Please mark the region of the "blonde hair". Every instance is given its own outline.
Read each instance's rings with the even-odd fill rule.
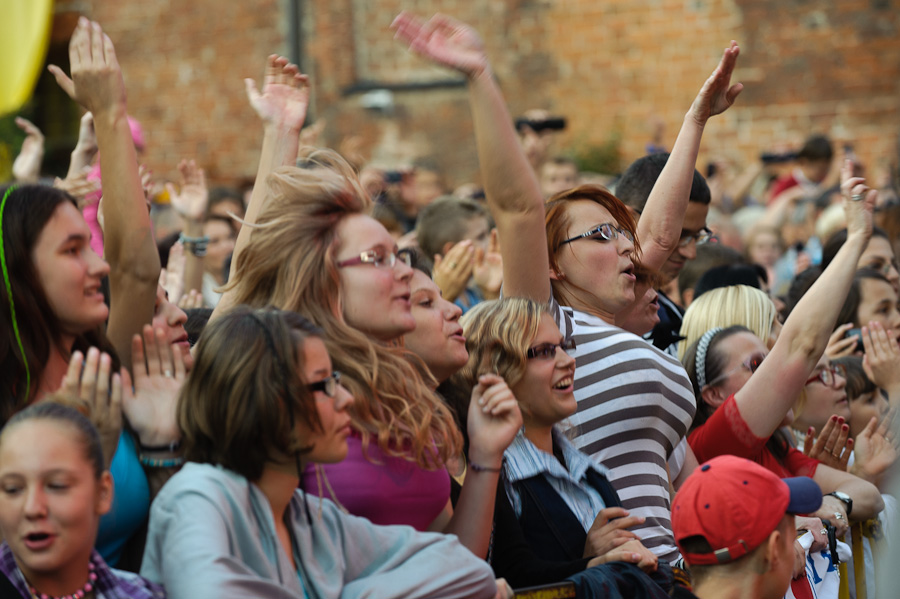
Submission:
[[[521,381],[527,367],[527,353],[529,345],[538,333],[542,315],[548,313],[546,306],[534,301],[522,298],[503,298],[499,300],[481,302],[462,316],[460,322],[463,327],[469,358],[468,362],[454,377],[454,381],[469,389],[475,386],[480,375],[490,373],[500,375],[510,387]]]
[[[236,275],[224,288],[234,292],[234,303],[258,307],[269,305],[303,314],[325,331],[324,341],[337,370],[344,374],[344,384],[356,399],[350,412],[366,447],[373,436],[384,454],[409,459],[424,468],[436,469],[461,452],[462,438],[450,411],[433,390],[437,386],[421,359],[400,346],[386,346],[372,341],[362,332],[349,326],[343,318],[342,290],[335,258],[340,242],[336,229],[342,219],[350,215],[370,213],[371,202],[349,165],[334,152],[319,149],[305,158],[305,168],[281,167],[267,177],[267,201],[258,216],[248,243],[236,260]]]
[[[687,349],[707,331],[716,327],[726,328],[735,325],[745,326],[764,342],[768,339],[777,314],[774,304],[764,291],[745,285],[732,285],[711,290],[703,294],[691,303],[684,315],[680,334],[686,338],[679,343],[678,350],[679,359],[683,361]]]

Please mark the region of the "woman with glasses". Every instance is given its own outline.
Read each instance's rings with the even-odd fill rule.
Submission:
[[[239,307],[206,326],[198,344],[195,365],[179,395],[178,416],[187,464],[171,479],[153,502],[142,571],[146,578],[163,584],[170,599],[205,597],[327,598],[371,596],[412,597],[495,597],[496,590],[492,571],[451,536],[421,534],[408,527],[379,527],[362,518],[348,515],[330,501],[309,496],[298,488],[302,471],[310,464],[341,462],[347,454],[352,419],[347,411],[354,401],[334,368],[320,329],[298,314],[282,310]]]
[[[850,233],[848,239],[829,267],[798,303],[787,320],[770,351],[765,342],[741,323],[717,322],[689,347],[683,360],[694,387],[698,408],[688,439],[698,460],[702,462],[722,454],[732,454],[754,460],[781,476],[811,476],[826,493],[839,492],[838,496],[828,496],[816,516],[829,520],[844,532],[848,517],[866,519],[878,513],[884,506],[875,486],[806,457],[790,445],[779,427],[790,424],[793,418],[792,408],[803,391],[841,398],[844,381],[822,355],[839,308],[834,298],[844,296],[850,286],[857,262],[871,234],[872,211],[876,192],[870,192],[863,179],[851,177],[846,166],[841,181]]]
[[[244,223],[236,243],[231,275],[212,321],[238,303],[259,308],[270,305],[303,314],[325,331],[325,342],[345,385],[356,400],[348,411],[353,421],[347,460],[323,467],[329,489],[317,493],[335,498],[348,511],[378,524],[406,524],[418,529],[454,533],[476,554],[487,555],[491,510],[486,501],[494,495],[493,488],[473,486],[464,493],[475,496],[454,513],[450,505],[450,476],[446,465],[455,463],[462,451],[462,438],[451,411],[435,391],[437,382],[421,359],[402,346],[402,337],[417,328],[411,309],[411,260],[409,254],[399,250],[392,235],[370,215],[372,203],[350,166],[336,153],[321,150],[313,151],[294,166],[308,95],[307,83],[294,66],[274,57],[269,60],[264,93],[251,92],[251,100],[265,123],[260,170]],[[310,466],[303,477],[308,488],[319,489],[317,473]],[[485,462],[499,462],[502,448],[484,457]]]
[[[667,596],[657,584],[637,569],[650,573],[657,572],[658,560],[628,528],[641,521],[621,507],[619,496],[607,478],[607,470],[573,445],[558,426],[575,413],[577,406],[574,394],[575,360],[568,354],[575,349],[572,339],[563,337],[547,307],[520,297],[479,303],[461,318],[469,354],[468,364],[451,380],[462,387],[473,389],[484,375],[503,377],[514,395],[522,415],[523,426],[505,452],[495,514],[491,560],[495,573],[509,581],[514,587],[554,583],[572,576],[583,596],[622,596],[604,588],[606,593],[590,593],[590,579],[605,579],[613,570],[592,567],[619,561],[615,571],[631,576],[635,585],[630,593],[646,592],[650,597]],[[664,582],[670,571],[664,567],[658,575]]]
[[[672,562],[679,557],[670,529],[668,460],[684,437],[696,407],[688,380],[679,362],[616,326],[617,314],[635,301],[634,261],[640,240],[642,266],[656,272],[678,246],[701,136],[708,118],[730,107],[741,88],[729,84],[738,51],[735,43],[726,50],[721,63],[693,103],[666,166],[648,200],[638,228],[630,211],[613,195],[599,186],[581,186],[553,197],[546,207],[536,178],[519,144],[505,103],[495,80],[480,37],[469,26],[439,14],[426,22],[404,13],[394,21],[395,36],[408,44],[413,51],[437,63],[460,71],[467,79],[477,147],[489,207],[498,229],[503,263],[503,294],[507,297],[522,297],[543,303],[553,299],[558,326],[566,339],[574,336],[577,346],[573,353],[578,365],[575,395],[580,407],[572,422],[580,426],[574,444],[610,469],[609,476],[627,509],[645,519],[634,527],[646,546],[661,558]]]

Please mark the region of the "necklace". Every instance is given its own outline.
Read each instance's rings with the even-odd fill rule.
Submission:
[[[95,572],[95,564],[90,560],[88,579],[84,586],[71,594],[57,597],[38,592],[35,588],[30,585],[28,587],[30,593],[34,599],[83,599],[86,595],[94,590],[94,585],[97,579],[97,575]]]

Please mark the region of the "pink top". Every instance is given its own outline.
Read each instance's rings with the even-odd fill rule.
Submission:
[[[445,468],[433,471],[424,470],[414,462],[399,458],[386,456],[373,441],[369,445],[368,454],[372,461],[366,459],[362,451],[361,438],[355,434],[347,438],[349,450],[346,459],[338,464],[321,464],[338,500],[352,515],[364,517],[378,525],[406,524],[424,532],[444,509],[450,497],[450,477]],[[307,493],[330,498],[327,488],[319,489],[313,466],[309,466],[304,473],[301,483]]]

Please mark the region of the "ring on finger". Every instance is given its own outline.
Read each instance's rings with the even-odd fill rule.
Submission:
[[[862,200],[865,198],[865,194],[861,193],[859,194],[855,194],[851,195],[851,200],[853,201],[857,201],[857,202]]]
[[[164,375],[165,378],[173,378],[172,371],[170,370],[165,370]]]
[[[839,512],[835,512],[834,515],[835,519],[838,520],[844,520],[844,515]]]
[[[821,530],[821,534],[823,535],[827,535],[828,531],[827,532],[827,528],[822,528]]]
[[[451,262],[450,265],[451,268],[456,268],[457,264],[456,262]]]

